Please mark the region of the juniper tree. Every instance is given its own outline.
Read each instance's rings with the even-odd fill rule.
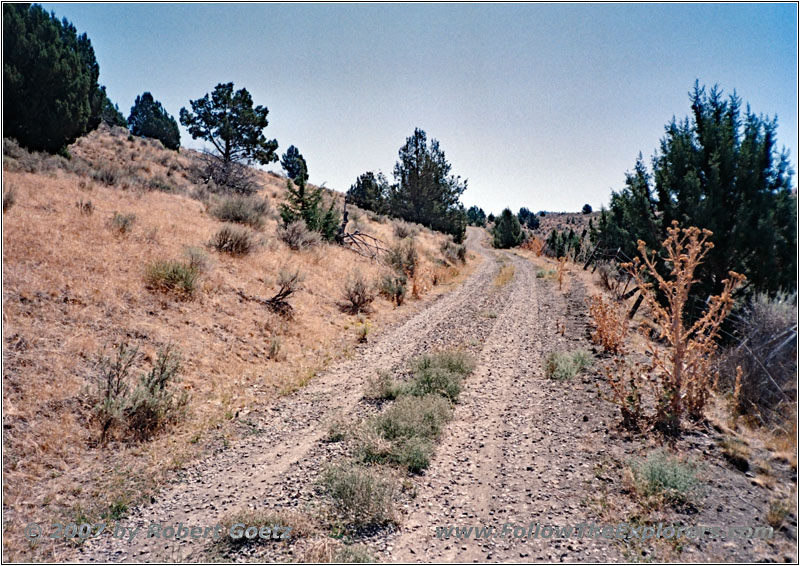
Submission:
[[[508,248],[517,246],[522,243],[524,236],[520,223],[517,217],[510,209],[505,208],[497,220],[493,230],[493,246],[497,248]]]
[[[167,149],[178,150],[180,146],[180,134],[177,122],[163,107],[159,101],[155,100],[150,92],[145,92],[137,97],[128,118],[128,124],[132,134],[135,135],[159,140]]]
[[[91,42],[85,33],[78,36],[76,28],[66,19],[58,20],[53,12],[49,14],[39,5],[3,3],[3,136],[14,138],[22,145],[30,149],[52,152],[64,151],[67,145],[99,125],[105,94],[98,84],[99,68]]]
[[[297,179],[301,172],[305,174],[305,180],[308,180],[308,175],[307,164],[304,158],[297,148],[292,144],[283,155],[281,159],[281,164],[290,179]]]
[[[748,105],[743,115],[741,101],[735,92],[726,99],[716,85],[708,92],[696,82],[690,97],[692,115],[680,121],[674,119],[667,124],[660,146],[652,160],[652,176],[639,156],[634,173],[628,175],[625,189],[612,195],[609,211],[604,211],[598,226],[600,243],[607,248],[621,247],[629,257],[635,257],[637,240],[642,240],[653,250],[667,237],[667,231],[674,219],[684,226],[694,226],[712,231],[715,245],[697,271],[698,282],[693,291],[701,300],[719,290],[730,269],[747,276],[746,290],[774,293],[781,289],[796,289],[796,200],[791,181],[792,174],[786,150],[777,151],[775,137],[778,119],[767,119],[751,112]]]
[[[370,171],[359,176],[354,184],[350,188],[347,193],[348,202],[351,202],[364,209],[373,211],[377,213],[383,213],[387,212],[387,199],[390,188],[388,182],[382,173],[375,173]]]

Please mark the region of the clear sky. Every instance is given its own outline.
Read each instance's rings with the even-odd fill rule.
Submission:
[[[267,136],[279,140],[279,153],[296,144],[308,162],[311,181],[345,191],[364,170],[381,170],[390,178],[399,148],[418,126],[439,141],[456,173],[470,180],[462,201],[498,213],[503,207],[578,211],[585,202],[595,207],[608,203],[611,189],[620,189],[640,150],[649,161],[671,117],[690,114],[688,95],[695,80],[736,93],[756,112],[779,117],[778,144],[790,149],[792,166],[797,170],[797,5],[789,4],[44,4],[45,8],[69,19],[92,39],[100,67],[100,81],[127,117],[136,95],[149,90],[177,120],[180,108],[226,81],[250,90],[255,102],[270,108]],[[202,148],[201,140],[193,141],[182,127],[182,145]]]

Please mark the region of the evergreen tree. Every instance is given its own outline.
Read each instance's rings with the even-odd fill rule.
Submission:
[[[120,111],[118,105],[113,103],[105,94],[105,91],[103,87],[104,100],[101,113],[101,120],[110,126],[118,126],[127,128],[127,121]]]
[[[268,109],[260,105],[254,107],[250,93],[244,88],[234,92],[234,83],[219,83],[212,93],[196,100],[190,100],[192,111],[182,108],[180,112],[180,121],[188,130],[193,139],[201,138],[211,143],[218,153],[218,158],[226,165],[237,162],[248,163],[254,162],[263,165],[277,161],[276,151],[279,143],[275,140],[267,140],[262,131],[268,126]]]
[[[666,127],[666,133],[653,159],[653,174],[649,175],[640,156],[633,174],[628,175],[625,189],[612,195],[610,210],[603,212],[598,228],[600,241],[608,248],[622,247],[631,258],[635,253],[635,240],[642,239],[653,250],[666,238],[666,230],[674,219],[684,226],[694,226],[712,230],[714,247],[696,273],[699,281],[693,289],[701,300],[719,290],[730,269],[747,275],[747,290],[774,293],[781,289],[796,289],[796,196],[793,192],[787,151],[776,151],[776,119],[768,120],[752,113],[748,107],[742,116],[741,101],[735,93],[726,99],[715,85],[709,92],[695,83],[691,98],[692,116],[681,121],[673,119]]]
[[[78,35],[76,28],[66,19],[59,21],[54,14],[48,14],[40,5],[3,3],[3,136],[14,138],[22,145],[30,149],[52,152],[65,151],[67,145],[98,126],[105,96],[98,84],[99,69],[91,43],[86,34]]]
[[[524,236],[520,223],[517,217],[510,209],[506,208],[499,217],[493,229],[493,246],[496,248],[508,248],[517,246],[522,243]]]
[[[385,177],[382,173],[366,172],[358,177],[355,183],[350,188],[347,193],[347,200],[364,209],[379,213],[383,213],[387,212],[387,204],[386,200],[390,190],[389,185]]]
[[[588,214],[592,213],[593,210],[591,206],[588,203],[583,206],[582,211],[583,214]]]
[[[487,222],[492,223],[494,223],[496,218],[495,217],[493,213],[490,213],[487,217]]]
[[[307,164],[304,158],[297,148],[292,144],[283,155],[281,159],[281,164],[290,179],[297,179],[297,178],[303,170],[306,176],[306,180],[308,180],[308,175]]]
[[[340,215],[333,201],[326,210],[322,205],[323,191],[320,187],[310,189],[307,185],[306,180],[305,165],[303,164],[295,180],[287,180],[287,200],[280,205],[280,215],[285,225],[302,219],[308,229],[320,233],[324,239],[330,241],[334,240],[341,221]]]
[[[137,97],[128,118],[128,124],[132,134],[149,138],[158,139],[166,148],[176,150],[180,148],[180,132],[176,121],[148,91]]]
[[[420,223],[433,229],[452,234],[457,241],[463,240],[466,227],[466,213],[458,200],[466,188],[466,181],[462,182],[460,177],[450,175],[451,165],[435,139],[428,145],[426,133],[418,127],[412,136],[406,139],[406,144],[399,150],[399,159],[394,168],[395,185],[390,189],[389,210],[391,214],[409,221]]]
[[[487,217],[483,209],[476,206],[471,206],[467,211],[467,216],[468,224],[472,226],[485,227],[487,222]]]

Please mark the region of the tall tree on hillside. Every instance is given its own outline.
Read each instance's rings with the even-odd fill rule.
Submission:
[[[295,180],[301,173],[305,174],[305,180],[308,180],[308,173],[307,164],[304,158],[297,148],[292,144],[283,155],[281,159],[281,164],[286,173],[289,178]]]
[[[177,122],[162,106],[160,102],[154,99],[150,92],[146,92],[137,97],[128,118],[128,124],[132,134],[149,138],[158,139],[166,148],[176,150],[180,148],[180,134]]]
[[[745,274],[748,289],[774,293],[780,289],[796,289],[796,199],[791,182],[792,173],[786,151],[777,152],[775,136],[777,119],[768,120],[752,113],[748,106],[742,116],[741,101],[735,93],[726,99],[715,85],[709,92],[696,83],[691,96],[692,116],[681,121],[673,120],[667,124],[665,136],[653,158],[653,174],[649,175],[640,157],[633,174],[629,174],[625,189],[612,195],[610,210],[604,211],[599,223],[600,241],[610,248],[621,247],[632,257],[635,252],[635,241],[642,238],[652,250],[658,248],[673,220],[684,226],[695,226],[711,230],[714,247],[696,272],[699,282],[692,290],[702,299],[719,290],[730,269]]]
[[[395,184],[392,188],[389,200],[391,214],[453,235],[456,240],[463,240],[466,226],[466,213],[459,201],[461,194],[466,190],[466,181],[462,182],[460,177],[450,175],[451,164],[447,162],[444,152],[435,138],[428,146],[426,133],[418,127],[399,151],[399,159],[394,168]]]
[[[234,83],[219,83],[211,94],[190,102],[192,112],[183,107],[180,111],[180,121],[188,130],[193,139],[203,139],[211,143],[215,151],[211,155],[214,159],[208,159],[205,174],[217,184],[225,186],[236,192],[250,192],[255,189],[245,166],[254,163],[265,165],[279,160],[276,153],[278,146],[277,140],[268,140],[263,132],[268,125],[268,109],[264,106],[254,106],[251,94],[244,88],[234,91]]]
[[[86,34],[78,35],[76,28],[66,19],[59,21],[54,14],[49,14],[39,5],[3,3],[3,136],[17,139],[20,144],[30,149],[54,152],[62,151],[77,138],[98,126],[105,96],[98,83],[99,69],[91,43]]]
[[[493,246],[496,248],[508,248],[518,246],[524,239],[524,235],[518,218],[510,209],[506,208],[497,219],[493,231]]]
[[[388,182],[382,173],[375,173],[370,171],[359,176],[356,181],[347,192],[347,200],[364,209],[373,211],[377,213],[386,213],[386,200],[390,189]]]

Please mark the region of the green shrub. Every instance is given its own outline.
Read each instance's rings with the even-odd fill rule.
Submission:
[[[382,413],[375,418],[374,423],[377,431],[388,440],[413,437],[434,438],[438,436],[451,415],[451,406],[448,400],[438,395],[428,395],[420,397],[403,396],[393,403]]]
[[[136,440],[147,440],[168,425],[175,423],[182,417],[188,398],[185,392],[177,396],[173,387],[181,368],[180,354],[169,345],[158,352],[153,368],[148,372],[141,375],[139,382],[129,398],[125,411],[128,431]]]
[[[372,469],[346,464],[339,464],[327,468],[321,478],[321,488],[331,505],[333,512],[348,524],[357,527],[386,524],[395,522],[394,496],[396,491],[395,483],[392,478]]]
[[[398,273],[402,274],[409,278],[414,278],[419,260],[419,256],[413,239],[407,238],[402,241],[388,250],[386,254],[386,263]]]
[[[388,372],[380,372],[373,378],[369,380],[367,389],[365,395],[366,398],[380,400],[393,400],[403,394],[405,390],[404,385],[400,382],[394,380]]]
[[[255,196],[245,196],[233,195],[226,198],[216,206],[211,209],[210,213],[218,219],[225,222],[244,224],[256,229],[262,228],[264,223],[264,218],[270,210],[269,201]]]
[[[219,252],[226,253],[236,256],[241,256],[250,253],[255,246],[255,242],[249,230],[228,224],[219,230],[211,240],[210,245]]]
[[[406,293],[406,288],[407,280],[405,275],[400,275],[384,274],[381,278],[378,284],[378,292],[388,300],[393,302],[398,306],[403,304]]]
[[[113,432],[123,432],[133,439],[145,440],[162,430],[168,424],[175,424],[183,415],[188,400],[187,393],[175,394],[174,386],[181,368],[179,354],[170,344],[160,350],[151,371],[142,374],[133,388],[131,381],[131,373],[139,357],[137,348],[131,348],[123,341],[118,347],[113,359],[101,352],[97,361],[92,397],[94,401],[92,412],[93,420],[101,426],[101,442],[105,443]]]
[[[555,352],[550,353],[545,361],[545,373],[548,378],[559,380],[569,379],[573,377],[591,364],[591,356],[588,352],[581,350],[577,350],[569,353]]]
[[[185,298],[191,297],[195,290],[199,272],[194,266],[180,261],[170,260],[161,260],[153,263],[148,266],[146,274],[146,285],[148,289],[175,293]]]
[[[685,503],[698,484],[695,465],[683,463],[675,457],[668,455],[660,450],[650,454],[645,460],[636,460],[629,464],[632,473],[633,483],[637,493],[644,498],[654,498],[672,503]]]

